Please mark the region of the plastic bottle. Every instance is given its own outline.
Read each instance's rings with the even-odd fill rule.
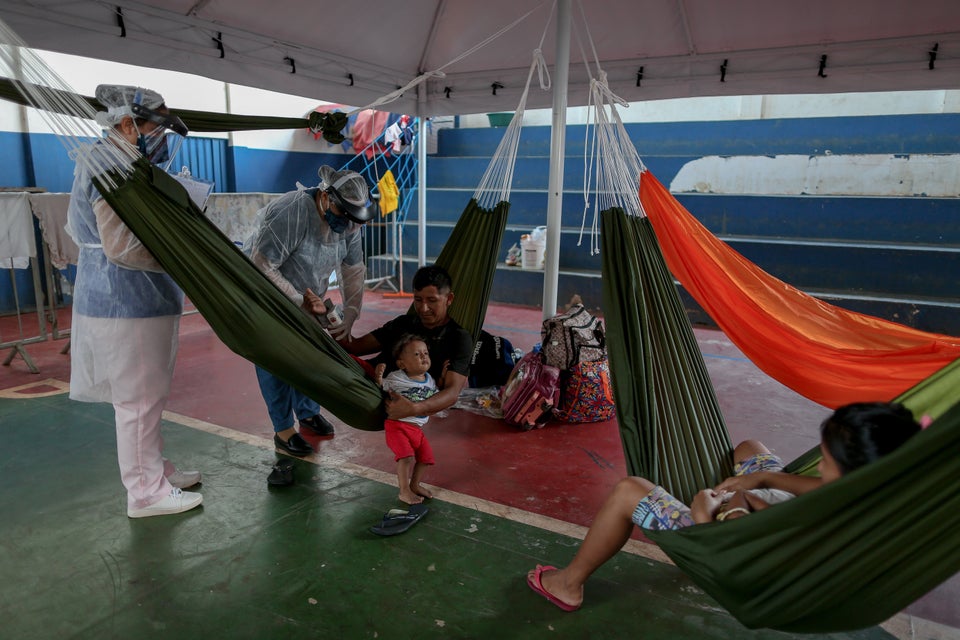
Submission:
[[[328,298],[324,300],[324,305],[327,310],[326,318],[331,327],[339,327],[343,322],[343,317],[342,308],[340,304],[334,305],[333,302]]]

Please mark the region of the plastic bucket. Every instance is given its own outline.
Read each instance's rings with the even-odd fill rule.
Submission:
[[[529,240],[521,240],[521,268],[525,270],[539,270],[543,268],[545,249],[545,241]]]
[[[491,127],[505,127],[509,125],[514,115],[513,113],[488,113],[487,116]]]

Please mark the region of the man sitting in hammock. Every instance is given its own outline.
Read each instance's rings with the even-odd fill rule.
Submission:
[[[737,446],[734,453],[736,475],[721,482],[717,487],[700,491],[689,508],[660,487],[643,478],[627,477],[619,482],[603,504],[573,560],[564,569],[539,565],[526,576],[530,588],[564,611],[574,611],[582,605],[584,584],[591,574],[621,549],[632,533],[634,525],[653,530],[672,529],[738,517],[768,506],[768,502],[752,492],[759,489],[770,489],[789,493],[772,499],[778,501],[813,490],[877,459],[893,451],[922,428],[907,408],[897,403],[857,403],[838,408],[821,426],[821,460],[818,466],[820,477],[806,477],[783,472],[783,463],[759,442],[748,440]],[[730,499],[735,492],[750,492],[735,498],[743,501],[736,507]]]
[[[403,335],[412,334],[423,337],[427,344],[431,362],[430,373],[442,390],[430,397],[418,402],[413,402],[392,391],[385,403],[388,417],[393,420],[433,414],[453,405],[467,382],[474,343],[469,333],[450,317],[448,311],[454,299],[452,278],[443,267],[431,265],[420,268],[413,277],[414,314],[407,313],[358,338],[340,340],[339,344],[349,353],[359,356],[381,353],[376,362],[386,364],[388,372],[396,368],[396,362],[389,357],[394,345]]]

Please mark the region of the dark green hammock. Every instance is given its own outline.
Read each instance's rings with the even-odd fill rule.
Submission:
[[[699,348],[648,220],[627,215],[621,208],[601,212],[601,240],[603,308],[607,334],[608,354],[620,433],[629,474],[653,480],[687,503],[704,487],[712,486],[732,474],[732,446]]]
[[[501,201],[492,210],[481,207],[472,197],[434,263],[442,266],[448,271],[454,284],[455,292],[454,302],[450,308],[450,316],[477,340],[482,327],[493,284],[493,278],[498,260],[499,243],[505,229],[510,204],[506,201]],[[495,239],[497,246],[482,247],[487,239]],[[483,305],[463,304],[471,300],[483,300]],[[412,306],[410,312],[414,313]]]
[[[770,627],[790,631],[815,632],[850,630],[881,623],[960,570],[960,546],[956,543],[960,521],[960,402],[956,402],[960,379],[960,360],[901,396],[901,400],[913,409],[926,393],[953,398],[954,404],[929,427],[891,454],[813,492],[735,521],[696,526],[676,531],[646,532],[690,577],[748,627]]]
[[[359,365],[313,320],[271,283],[229,239],[194,205],[181,185],[164,172],[141,159],[135,163],[135,172],[127,178],[115,176],[118,188],[96,185],[105,199],[182,289],[224,344],[239,355],[273,373],[312,398],[350,426],[365,430],[382,430],[384,416],[380,389],[366,377]],[[502,232],[506,218],[507,206],[499,206],[492,218],[501,217],[499,221],[486,220],[478,209],[456,224],[454,236],[471,238],[471,252],[460,257],[458,272],[461,283],[491,282],[500,245]],[[463,318],[482,317],[488,301],[489,287],[471,286],[454,303]]]
[[[310,124],[308,118],[299,118],[229,114],[181,109],[171,109],[171,113],[181,118],[192,132],[220,132],[260,130],[308,128]],[[6,78],[0,78],[0,99],[11,101],[21,105],[34,106],[74,116],[78,115],[70,105],[72,100],[78,98],[87,102],[94,110],[101,111],[105,109],[96,98],[76,94],[63,90],[43,87],[33,90],[42,92],[51,99],[49,104],[41,106],[33,104],[18,87],[18,83]],[[56,104],[60,105],[61,109],[53,109]]]
[[[897,398],[917,413],[927,413],[936,419],[933,425],[894,453],[823,488],[745,518],[669,531],[645,531],[695,582],[747,626],[807,632],[843,631],[882,623],[960,569],[960,546],[955,543],[960,517],[960,364],[958,360]],[[691,495],[723,478],[730,454],[715,398],[690,329],[649,222],[615,209],[601,213],[605,313],[609,358],[622,437],[631,475],[643,475],[678,495]],[[811,451],[789,467],[798,469],[815,457]],[[697,471],[683,475],[683,465],[692,465]]]
[[[300,118],[230,114],[182,109],[171,109],[171,113],[179,117],[192,132],[220,132],[308,128],[317,126],[327,134],[327,128],[334,127],[337,133],[345,126],[347,118],[346,114],[339,114],[332,116],[326,114],[312,113],[309,118]],[[74,116],[78,115],[70,105],[73,100],[78,98],[85,101],[93,110],[102,111],[106,108],[95,98],[48,87],[37,87],[31,91],[18,89],[18,83],[6,78],[0,78],[0,98],[26,106],[33,106]],[[41,91],[50,99],[48,104],[36,105],[24,95],[34,94]],[[324,115],[328,118],[335,117],[335,122],[328,123],[323,121]]]

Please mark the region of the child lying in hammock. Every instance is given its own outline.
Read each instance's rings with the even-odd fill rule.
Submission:
[[[573,560],[564,568],[538,565],[527,574],[527,583],[531,589],[565,611],[574,611],[582,605],[584,584],[592,573],[620,550],[629,538],[635,525],[648,529],[676,529],[697,524],[739,517],[826,484],[893,451],[921,429],[908,409],[897,403],[857,403],[838,408],[821,426],[821,461],[818,466],[819,478],[793,475],[782,471],[784,464],[758,441],[744,441],[734,450],[735,476],[697,494],[689,508],[660,487],[643,478],[627,477],[619,482],[603,504]],[[763,496],[761,490],[772,491]]]

